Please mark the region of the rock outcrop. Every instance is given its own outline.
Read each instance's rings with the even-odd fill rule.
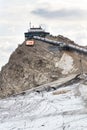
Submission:
[[[58,79],[58,78],[63,77],[70,74],[77,73],[77,74],[81,73],[81,71],[87,72],[87,67],[86,69],[87,61],[86,63],[87,58],[86,57],[75,52],[65,51],[60,49],[56,46],[52,45],[39,41],[35,41],[35,45],[33,46],[26,46],[24,41],[23,44],[19,45],[17,49],[13,52],[9,59],[9,62],[3,67],[2,68],[0,75],[0,97],[5,97],[9,96],[13,94],[19,93],[23,91],[27,90],[33,87],[36,87],[43,84],[51,82]],[[52,39],[69,44],[75,44],[75,43],[67,38],[64,37],[59,35],[60,36],[56,37],[51,36],[48,38]],[[82,62],[81,60],[82,58]],[[84,67],[83,65],[84,63]]]

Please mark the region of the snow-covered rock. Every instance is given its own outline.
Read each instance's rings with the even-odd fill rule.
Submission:
[[[61,70],[62,68],[62,74],[68,74],[71,70],[72,72],[73,67],[74,69],[73,62],[73,58],[67,54],[65,52],[62,57],[58,63],[58,66]]]

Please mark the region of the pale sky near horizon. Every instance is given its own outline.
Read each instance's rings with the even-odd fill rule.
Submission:
[[[87,0],[54,0],[56,1],[50,0],[51,1],[45,0],[0,0],[0,68],[7,63],[10,55],[15,49],[16,47],[24,41],[24,32],[26,32],[29,27],[29,22],[33,23],[32,24],[32,25],[37,26],[42,25],[42,27],[43,27],[52,34],[55,35],[62,35],[71,39],[72,40],[73,40],[78,44],[83,45],[87,45]]]

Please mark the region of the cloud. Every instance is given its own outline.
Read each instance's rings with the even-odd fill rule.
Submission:
[[[51,34],[56,35],[60,34],[66,36],[75,41],[78,43],[87,43],[87,34],[86,36],[87,24],[87,1],[85,0],[81,1],[77,0],[66,0],[62,1],[56,0],[55,1],[51,0],[50,1],[44,0],[36,0],[38,1],[32,0],[12,0],[0,0],[0,55],[0,67],[6,63],[9,58],[9,57],[13,50],[14,51],[18,44],[23,42],[24,40],[24,33],[29,27],[29,22],[31,21],[33,26],[38,26],[41,24],[45,26],[47,31],[49,31]],[[82,27],[81,29],[80,26],[82,26]],[[84,28],[83,25],[85,26]]]
[[[2,66],[7,63],[10,55],[12,53],[13,49],[12,45],[9,42],[4,42],[4,44],[0,44],[0,56],[1,58],[0,58],[0,71]],[[5,45],[4,45],[5,44]]]
[[[17,48],[18,44],[17,39],[16,38],[18,37],[14,37],[15,40],[14,43],[12,39],[14,38],[9,36],[5,37],[1,37],[0,35],[0,44],[1,42],[0,47],[0,69],[1,71],[1,67],[7,63],[9,58],[13,51]]]
[[[31,13],[35,15],[37,15],[41,17],[43,17],[49,19],[53,19],[51,18],[58,19],[63,19],[68,20],[66,19],[75,20],[81,20],[83,17],[83,19],[87,19],[86,15],[87,17],[87,10],[77,9],[67,9],[63,8],[58,10],[54,10],[42,9],[38,8],[40,9],[33,10]]]

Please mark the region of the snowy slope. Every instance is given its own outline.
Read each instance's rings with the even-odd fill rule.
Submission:
[[[6,99],[1,99],[0,102],[0,130],[87,130],[87,118],[86,101],[83,99],[85,99],[87,90],[86,85],[84,85],[80,83],[69,86],[65,87],[66,88],[61,88],[55,91],[47,92],[42,92],[40,93],[36,92],[32,92],[29,94],[28,90],[25,95],[19,95],[15,97],[11,97]]]

